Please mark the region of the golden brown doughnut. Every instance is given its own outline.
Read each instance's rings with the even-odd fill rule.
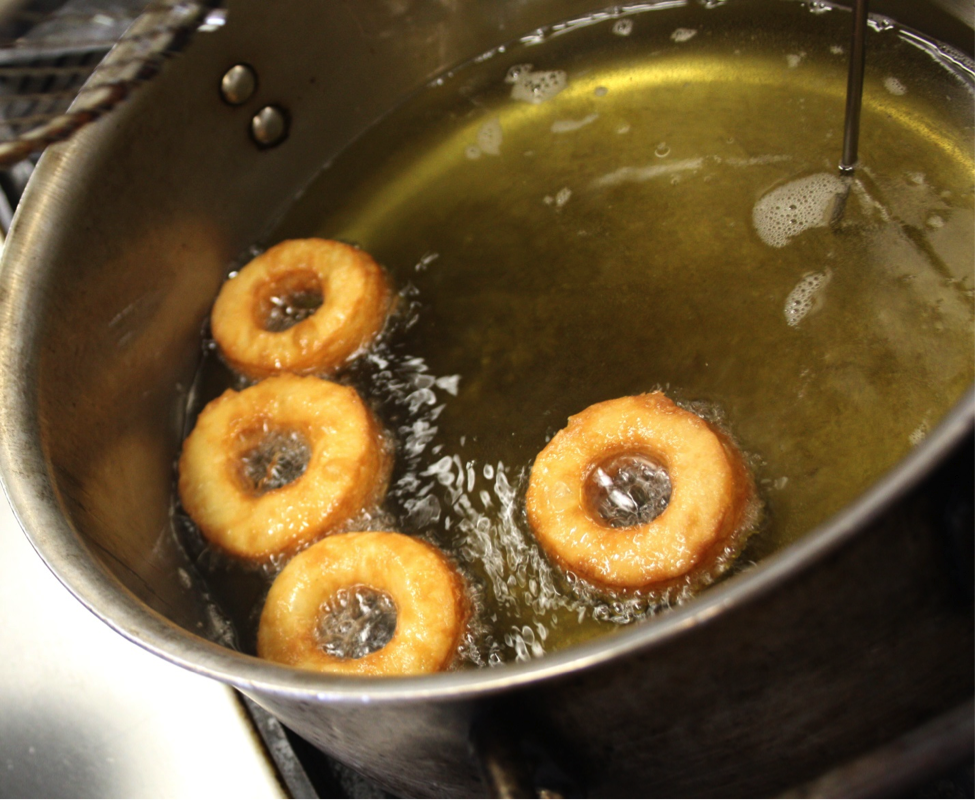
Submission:
[[[184,508],[210,542],[218,548],[243,559],[258,560],[293,551],[352,519],[365,507],[377,501],[386,483],[391,462],[379,425],[353,389],[315,377],[284,375],[267,379],[240,392],[228,390],[205,407],[184,443],[179,465],[179,492]],[[290,459],[292,473],[300,472],[292,481],[280,473]],[[300,462],[307,460],[302,473]]]
[[[351,532],[328,537],[296,555],[273,582],[261,616],[258,635],[258,654],[263,658],[296,667],[324,672],[360,675],[410,675],[442,671],[452,664],[466,627],[468,608],[462,579],[437,549],[403,534],[388,532]],[[328,654],[322,647],[321,632],[323,612],[338,592],[362,587],[386,594],[393,602],[397,613],[392,638],[380,648],[357,659]]]
[[[303,239],[283,241],[255,258],[223,285],[211,312],[211,332],[225,360],[235,370],[254,380],[285,372],[325,375],[335,371],[383,330],[392,297],[383,271],[367,253],[340,242],[320,239]],[[281,309],[305,306],[297,322]]]
[[[556,563],[597,586],[628,591],[662,589],[688,578],[706,581],[716,562],[755,521],[754,485],[740,454],[728,438],[698,416],[677,406],[660,392],[601,402],[570,418],[568,426],[555,435],[538,456],[532,468],[526,500],[529,523],[541,546]],[[663,512],[647,523],[615,528],[596,510],[591,494],[595,470],[620,458],[645,459],[663,468],[670,480],[670,498]]]

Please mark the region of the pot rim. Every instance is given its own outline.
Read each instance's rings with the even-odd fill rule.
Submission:
[[[522,663],[412,677],[364,678],[325,675],[283,666],[221,646],[182,628],[145,604],[101,564],[64,514],[41,442],[36,383],[37,349],[29,299],[44,290],[43,241],[58,236],[52,222],[71,201],[72,189],[84,172],[86,156],[98,147],[100,126],[95,123],[63,145],[47,148],[16,212],[0,263],[0,482],[17,519],[35,550],[61,583],[96,616],[130,641],[183,668],[228,683],[243,691],[294,699],[344,704],[393,703],[422,699],[461,700],[498,693],[539,681],[565,677],[637,651],[649,650],[706,625],[721,614],[752,602],[810,568],[849,541],[900,497],[929,475],[942,460],[975,431],[975,386],[970,387],[928,436],[858,498],[793,543],[687,602],[654,618],[582,644]]]

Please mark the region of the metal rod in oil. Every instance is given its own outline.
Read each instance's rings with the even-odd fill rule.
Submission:
[[[839,166],[840,172],[848,175],[854,172],[858,158],[858,146],[865,59],[865,41],[868,13],[867,0],[855,0],[853,16],[853,27],[851,39],[842,160]]]

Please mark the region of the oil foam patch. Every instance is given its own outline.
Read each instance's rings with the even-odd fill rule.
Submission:
[[[482,153],[495,156],[500,155],[500,150],[503,139],[503,134],[499,118],[495,116],[490,118],[481,125],[476,134],[476,145]]]
[[[552,123],[551,128],[551,132],[555,134],[573,132],[597,120],[599,116],[597,113],[591,113],[583,118],[574,120],[558,120]]]
[[[565,89],[568,83],[567,73],[562,70],[534,71],[531,64],[515,65],[508,71],[505,81],[512,84],[511,95],[512,99],[533,104],[540,104],[552,98]]]
[[[829,270],[816,273],[807,273],[792,290],[786,300],[784,314],[788,325],[794,327],[813,310],[819,308],[823,301],[823,291],[830,281],[833,273]]]
[[[772,190],[758,201],[753,208],[753,224],[762,241],[773,247],[781,248],[788,244],[791,238],[809,229],[826,225],[829,220],[829,214],[837,198],[847,188],[838,175],[823,172],[798,179]]]

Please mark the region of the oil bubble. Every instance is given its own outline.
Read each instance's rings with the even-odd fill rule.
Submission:
[[[624,37],[628,36],[632,33],[633,27],[633,21],[630,19],[620,19],[615,22],[612,28],[613,34]]]
[[[822,303],[822,292],[831,280],[831,272],[827,270],[819,273],[807,273],[791,291],[785,303],[784,314],[788,325],[793,328],[812,311],[818,309]]]
[[[809,229],[824,226],[828,223],[831,211],[837,199],[846,189],[846,185],[836,174],[824,172],[798,179],[772,190],[760,199],[753,208],[753,224],[761,239],[768,245],[778,248],[783,247],[795,236]]]

